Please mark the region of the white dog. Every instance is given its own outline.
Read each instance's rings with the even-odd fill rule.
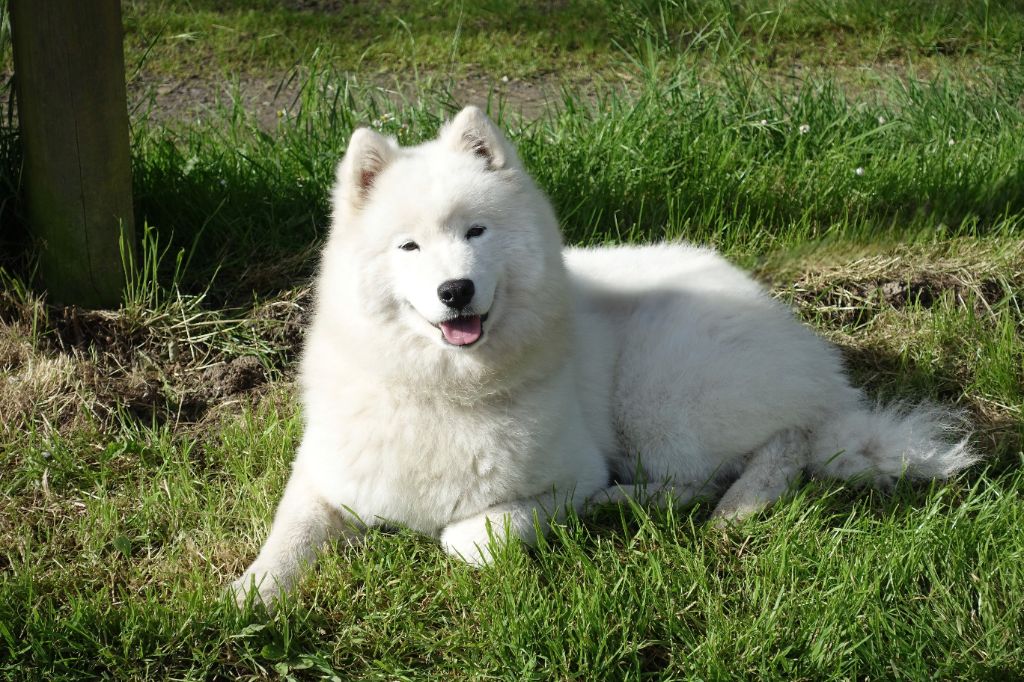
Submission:
[[[563,250],[556,216],[505,138],[481,111],[470,106],[442,129],[437,140],[407,149],[367,129],[356,130],[337,172],[332,229],[318,278],[315,314],[302,359],[300,380],[307,427],[267,542],[233,590],[240,603],[254,586],[265,603],[290,586],[324,541],[339,535],[353,539],[366,527],[388,521],[439,538],[444,550],[475,564],[488,562],[495,544],[515,537],[528,543],[569,505],[578,509],[589,498],[618,500],[636,494],[641,483],[677,502],[726,491],[712,515],[725,521],[753,514],[778,498],[801,471],[887,485],[901,476],[946,477],[974,461],[965,441],[949,442],[947,413],[933,408],[870,407],[844,375],[838,351],[799,323],[754,281],[710,250],[680,245]]]

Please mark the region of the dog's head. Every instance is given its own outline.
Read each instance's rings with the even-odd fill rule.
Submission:
[[[549,203],[525,171],[512,145],[479,108],[467,107],[441,130],[438,139],[407,149],[367,128],[355,131],[339,168],[333,198],[333,225],[320,280],[320,315],[358,315],[350,332],[379,350],[385,364],[388,357],[403,365],[402,373],[421,374],[408,366],[412,362],[435,377],[463,374],[494,375],[538,344],[553,343],[552,334],[562,335],[568,296],[558,225]]]

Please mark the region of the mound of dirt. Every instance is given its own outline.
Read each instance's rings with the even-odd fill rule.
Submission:
[[[268,374],[259,359],[253,356],[243,356],[222,364],[213,366],[205,370],[202,374],[202,383],[205,388],[205,394],[210,402],[228,397],[254,389],[266,382]]]

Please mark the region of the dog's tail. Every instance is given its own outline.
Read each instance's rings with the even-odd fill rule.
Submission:
[[[809,469],[812,474],[840,478],[888,489],[901,477],[920,479],[948,478],[980,459],[969,447],[967,438],[962,436],[964,420],[962,413],[926,403],[915,405],[897,403],[887,406],[861,406],[839,413],[812,432]]]

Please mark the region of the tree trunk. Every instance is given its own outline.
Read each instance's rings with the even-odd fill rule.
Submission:
[[[41,248],[40,272],[51,301],[94,307],[116,307],[123,293],[124,275],[119,245],[122,236],[130,249],[134,244],[134,226],[120,0],[11,0],[10,7],[19,121],[24,152],[24,177],[30,227]]]

